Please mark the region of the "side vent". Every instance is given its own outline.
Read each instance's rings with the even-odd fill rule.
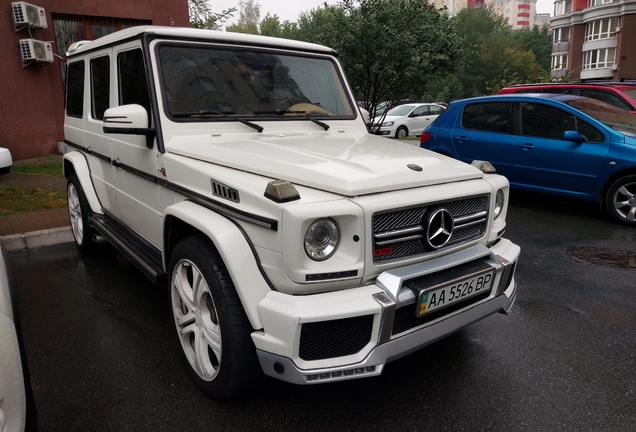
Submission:
[[[215,180],[212,179],[210,180],[213,194],[218,197],[223,198],[236,203],[240,202],[239,192],[235,189],[228,186]]]

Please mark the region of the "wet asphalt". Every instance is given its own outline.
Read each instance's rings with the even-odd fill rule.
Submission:
[[[567,200],[513,192],[506,236],[521,246],[522,254],[517,269],[518,299],[510,315],[494,315],[411,355],[387,365],[381,377],[323,385],[301,387],[266,378],[251,393],[236,401],[216,402],[199,392],[185,370],[169,316],[167,291],[158,290],[133,267],[124,263],[108,245],[94,258],[81,255],[71,243],[8,255],[18,295],[24,340],[41,431],[385,431],[636,431],[636,267],[630,270],[582,263],[567,253],[574,248],[589,254],[610,247],[601,258],[620,268],[619,256],[636,263],[636,228],[615,224],[591,205]]]

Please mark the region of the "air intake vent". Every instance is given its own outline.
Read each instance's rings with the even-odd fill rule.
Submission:
[[[217,181],[211,179],[211,184],[213,195],[222,198],[229,200],[236,203],[240,202],[239,192],[237,190]]]

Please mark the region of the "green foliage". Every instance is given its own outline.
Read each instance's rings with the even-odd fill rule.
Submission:
[[[188,0],[188,5],[190,21],[190,26],[194,28],[198,28],[218,30],[223,23],[233,17],[234,12],[236,12],[236,8],[231,8],[218,13],[212,12],[211,8],[209,7],[208,0]]]
[[[425,88],[420,99],[423,102],[444,102],[449,103],[454,100],[461,99],[463,96],[463,86],[456,74],[450,74],[443,76],[435,76],[428,80]]]
[[[63,171],[63,167],[61,163],[57,163],[55,164],[44,165],[26,166],[13,166],[12,169],[15,172],[37,174],[52,175],[62,177],[64,176]]]
[[[259,34],[260,10],[261,5],[253,0],[241,0],[239,3],[239,18],[237,23],[226,27],[226,31],[251,34]]]
[[[506,19],[493,12],[491,7],[475,9],[469,8],[461,10],[455,17],[455,27],[459,35],[464,38],[468,47],[469,59],[466,66],[458,71],[458,77],[464,90],[463,97],[469,97],[498,92],[502,87],[519,83],[529,83],[549,80],[549,70],[551,43],[547,31],[538,29],[514,31]],[[543,66],[547,63],[547,68]]]
[[[416,98],[415,91],[426,86],[427,76],[446,75],[462,65],[464,50],[461,38],[457,36],[452,23],[447,16],[440,15],[434,8],[420,0],[344,0],[334,6],[325,5],[300,16],[298,23],[298,38],[332,47],[339,52],[345,69],[358,99],[368,103],[372,116],[378,103],[385,100],[394,101],[405,98]]]
[[[62,207],[66,207],[66,197],[65,193],[54,189],[47,190],[39,189],[29,190],[16,187],[12,187],[0,185],[0,215],[9,215],[17,213],[28,212]]]

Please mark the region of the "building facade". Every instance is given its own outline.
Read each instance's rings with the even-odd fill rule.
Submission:
[[[636,79],[636,49],[633,43],[636,37],[636,0],[556,0],[555,4],[554,15],[549,24],[553,30],[552,63],[552,77],[561,78],[569,72],[572,80],[592,80],[596,79],[607,80]]]
[[[63,128],[64,103],[65,53],[69,45],[78,40],[94,39],[130,26],[147,24],[188,27],[189,23],[187,0],[101,0],[82,1],[72,0],[34,0],[28,3],[0,0],[0,20],[0,52],[5,60],[0,71],[0,80],[3,84],[0,94],[0,147],[8,147],[14,160],[43,156],[55,153],[64,137]],[[15,25],[16,18],[31,22],[35,19],[36,25]],[[37,57],[45,61],[28,60]]]
[[[446,7],[450,16],[456,15],[460,10],[470,7],[486,7],[491,6],[495,13],[508,19],[509,24],[515,29],[526,29],[533,28],[535,24],[536,6],[536,0],[434,0],[429,2],[439,9]]]

